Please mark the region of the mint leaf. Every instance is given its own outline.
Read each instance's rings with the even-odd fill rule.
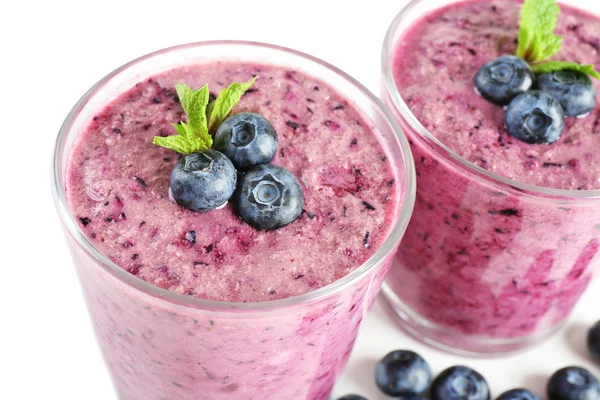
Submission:
[[[158,146],[164,147],[175,151],[182,154],[189,154],[205,149],[209,148],[201,139],[191,140],[179,135],[172,135],[174,136],[162,137],[158,136],[154,137],[152,143]]]
[[[258,77],[255,77],[246,83],[240,83],[234,82],[227,88],[222,90],[216,99],[208,105],[207,113],[208,117],[208,132],[214,132],[217,128],[227,117],[233,108],[240,100],[242,96],[250,87],[254,83]]]
[[[544,63],[538,64],[532,66],[533,71],[537,74],[546,73],[550,73],[558,71],[568,70],[572,70],[581,72],[586,74],[592,77],[600,80],[600,73],[594,70],[594,65],[582,65],[577,63],[562,61],[552,61]]]
[[[153,144],[173,150],[182,154],[189,154],[211,148],[213,142],[212,138],[208,132],[206,110],[209,97],[209,92],[208,85],[203,86],[201,89],[194,91],[184,84],[177,84],[175,87],[182,107],[186,114],[188,123],[182,122],[173,125],[177,132],[179,134],[167,137],[154,137]]]
[[[562,42],[562,37],[553,34],[557,24],[560,9],[555,0],[525,0],[522,6],[521,13],[520,28],[518,36],[519,45],[516,55],[532,63],[540,62],[548,59],[556,54],[560,49]]]
[[[184,132],[186,137],[197,137],[204,141],[210,148],[212,145],[212,138],[208,133],[206,109],[209,101],[209,90],[208,85],[204,85],[201,89],[194,91],[184,84],[176,84],[176,90],[181,104],[187,117],[189,126],[184,123],[179,124],[184,127]],[[180,130],[176,128],[180,135],[184,136]]]

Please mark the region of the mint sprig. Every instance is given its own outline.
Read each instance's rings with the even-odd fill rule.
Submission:
[[[553,34],[557,24],[560,9],[555,0],[525,0],[522,6],[521,12],[520,27],[518,37],[519,44],[517,52],[517,56],[522,58],[529,62],[534,63],[543,61],[555,55],[560,50],[562,42],[562,37]]]
[[[207,84],[200,89],[194,91],[184,84],[179,84],[175,86],[180,102],[187,118],[187,123],[182,121],[173,125],[178,134],[165,137],[158,136],[154,137],[152,143],[158,146],[164,147],[185,155],[212,148],[213,140],[211,134],[228,116],[233,108],[238,104],[242,96],[256,80],[257,76],[248,82],[242,83],[233,82],[228,88],[222,90],[214,101],[209,103],[209,89]]]
[[[600,80],[600,73],[594,70],[594,65],[582,65],[577,63],[562,61],[551,61],[547,62],[533,65],[532,68],[535,74],[547,73],[551,73],[559,71],[567,70],[571,70],[578,71],[593,77]]]
[[[582,65],[574,62],[560,61],[554,61],[544,62],[558,53],[562,45],[562,36],[555,35],[554,31],[557,26],[560,8],[555,0],[525,0],[522,5],[518,38],[519,43],[516,55],[532,64],[533,71],[537,74],[569,70],[579,71],[600,80],[600,74],[594,70],[594,65]]]

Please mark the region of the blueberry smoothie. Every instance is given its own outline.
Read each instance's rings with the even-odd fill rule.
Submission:
[[[443,346],[482,353],[501,352],[533,344],[555,331],[560,326],[587,285],[598,263],[597,254],[600,237],[600,204],[596,190],[600,189],[600,130],[598,105],[579,118],[565,117],[562,135],[545,143],[529,143],[508,133],[506,114],[512,111],[489,101],[475,88],[474,78],[485,64],[502,56],[516,54],[521,1],[483,1],[453,2],[418,16],[403,31],[390,49],[390,73],[393,87],[388,86],[386,96],[408,136],[415,159],[418,185],[415,212],[387,280],[392,303],[411,330],[417,331]],[[571,7],[562,6],[555,34],[563,36],[562,48],[555,58],[600,66],[600,19]],[[593,81],[594,89],[600,89],[599,81]]]
[[[66,199],[72,217],[94,249],[89,251],[76,244],[77,236],[68,236],[99,342],[121,400],[250,399],[326,399],[351,350],[363,316],[370,308],[390,263],[393,244],[380,261],[372,257],[394,234],[405,194],[405,173],[395,165],[397,158],[376,126],[347,98],[325,82],[298,69],[255,62],[214,60],[180,65],[138,78],[88,115],[69,152],[65,178]],[[256,80],[229,114],[246,128],[268,129],[269,141],[278,149],[260,169],[278,184],[262,191],[252,186],[248,195],[241,188],[254,172],[242,166],[243,160],[222,148],[238,169],[233,185],[238,187],[227,203],[203,212],[178,199],[180,187],[174,186],[175,167],[190,158],[152,144],[154,138],[166,138],[177,134],[173,124],[188,120],[177,84],[184,84],[195,90],[208,84],[211,101],[232,82],[244,82]],[[279,176],[287,172],[303,196],[296,217],[268,227],[269,221],[249,221],[241,201],[289,189],[292,182]],[[234,136],[219,145],[220,130],[227,128],[227,119],[214,134],[214,147],[245,142],[248,130],[233,131]],[[326,295],[306,296],[350,275],[358,277]],[[100,269],[98,260],[115,263],[119,270]],[[367,275],[357,270],[374,263],[375,267]],[[307,301],[293,301],[302,294]],[[219,163],[218,173],[228,170]],[[274,147],[262,147],[268,154]]]

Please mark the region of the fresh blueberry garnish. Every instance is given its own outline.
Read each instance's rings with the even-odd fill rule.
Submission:
[[[596,324],[591,327],[588,333],[587,340],[588,348],[592,356],[596,361],[600,363],[600,320]]]
[[[474,79],[475,85],[479,93],[487,100],[499,105],[508,105],[515,96],[530,89],[533,84],[535,77],[531,68],[527,62],[520,58],[515,56],[503,56],[486,64],[479,70]]]
[[[252,113],[239,113],[227,118],[219,127],[215,135],[213,148],[223,153],[228,156],[236,167],[242,169],[257,165],[270,163],[273,159],[277,152],[278,142],[278,137],[276,132],[272,125],[266,119],[260,115]]]
[[[182,157],[175,165],[171,173],[170,184],[172,195],[178,204],[192,211],[209,211],[225,204],[235,191],[237,177],[235,168],[229,159],[220,152],[208,149]]]
[[[579,116],[587,114],[594,108],[596,101],[596,91],[588,74],[573,70],[563,70],[550,73],[541,74],[537,77],[536,88],[551,93],[559,102],[563,106],[565,116]]]
[[[549,400],[600,400],[600,384],[597,379],[586,369],[578,367],[566,367],[555,372],[550,379],[547,386],[547,394]]]
[[[276,229],[292,222],[301,214],[304,202],[303,192],[297,179],[294,175],[284,168],[273,164],[265,164],[251,168],[240,176],[239,183],[234,198],[238,214],[245,222],[258,229]]]
[[[479,373],[468,367],[462,366],[453,366],[443,371],[433,382],[431,390],[431,400],[490,400],[490,393],[488,385],[485,379]]]
[[[338,400],[368,400],[364,397],[359,395],[354,394],[350,394],[339,398]]]
[[[520,388],[518,389],[513,389],[505,392],[500,395],[496,400],[541,400],[539,396],[529,390]]]
[[[511,135],[527,143],[550,143],[558,140],[564,128],[564,113],[562,107],[558,101],[549,93],[541,91],[530,91],[517,95],[510,104],[506,112],[505,121],[506,128]]]
[[[418,396],[427,390],[431,382],[432,376],[430,368],[426,361],[419,355],[415,352],[404,350],[397,350],[389,353],[381,360],[376,364],[375,374],[377,386],[385,393],[391,396],[399,396],[403,397]]]

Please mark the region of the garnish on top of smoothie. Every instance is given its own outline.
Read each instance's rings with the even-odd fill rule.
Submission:
[[[234,82],[209,103],[210,92],[207,84],[195,91],[184,84],[174,85],[188,122],[173,123],[178,135],[154,137],[153,144],[173,150],[184,155],[174,165],[170,179],[170,190],[173,198],[180,205],[192,211],[209,211],[224,206],[236,191],[237,169],[247,169],[239,183],[235,198],[237,214],[249,224],[258,229],[276,229],[292,222],[301,214],[304,202],[302,190],[296,177],[283,167],[262,165],[271,162],[277,153],[278,141],[277,132],[268,120],[258,114],[246,112],[229,116],[233,108],[258,77],[244,83]]]
[[[584,117],[591,112],[596,103],[596,92],[589,77],[600,79],[600,74],[594,70],[594,66],[565,61],[546,61],[555,55],[560,51],[563,37],[553,34],[557,25],[560,9],[555,0],[525,0],[521,10],[516,56],[503,56],[487,63],[476,74],[474,80],[477,92],[490,102],[508,107],[505,118],[505,125],[509,134],[527,143],[551,143],[558,140],[564,128],[564,116]]]

